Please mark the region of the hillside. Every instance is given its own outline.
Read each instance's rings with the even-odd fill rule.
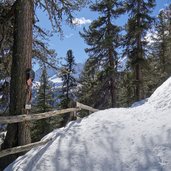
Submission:
[[[128,108],[107,109],[102,111],[97,112],[84,119],[71,122],[64,128],[55,130],[42,139],[52,138],[53,140],[45,145],[33,149],[19,158],[5,169],[5,171],[42,171],[46,170],[51,171],[127,171],[170,171],[171,169],[171,110],[171,76],[166,82],[162,84],[144,104],[136,107]]]
[[[61,82],[59,75],[59,72],[52,68],[47,68],[47,71],[48,77],[53,83],[60,82]],[[74,68],[75,72],[75,74],[73,74],[74,77],[78,79],[83,69],[84,65],[85,64],[79,63],[77,63]],[[37,71],[36,69],[35,76],[35,80],[36,82],[40,81],[41,73],[42,73],[42,69],[40,67]]]

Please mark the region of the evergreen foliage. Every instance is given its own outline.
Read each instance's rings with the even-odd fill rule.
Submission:
[[[11,65],[12,53],[11,49],[13,40],[12,33],[13,18],[8,20],[8,17],[5,15],[7,15],[11,9],[11,4],[7,2],[6,3],[2,3],[1,1],[0,6],[0,80],[4,80],[0,82],[0,96],[1,94],[2,98],[0,98],[0,104],[1,112],[2,110],[4,115],[7,111],[8,113],[9,97],[9,81]]]
[[[128,69],[124,70],[126,71],[120,72],[119,76],[118,87],[118,106],[121,107],[130,107],[132,103],[133,103],[135,99],[134,98],[134,85],[135,87],[133,80],[133,73]]]
[[[74,100],[75,96],[73,93],[74,93],[74,89],[77,85],[76,80],[73,75],[74,73],[75,75],[74,65],[75,67],[75,61],[72,50],[68,50],[67,53],[65,60],[66,60],[66,64],[64,64],[61,70],[61,77],[63,82],[62,89],[61,102],[60,104],[61,108],[67,108],[69,107],[69,103],[73,100]]]
[[[40,86],[37,97],[38,101],[37,99],[37,108],[39,112],[46,112],[52,110],[53,103],[52,94],[52,88],[48,80],[47,71],[45,64],[42,71],[42,74],[40,80]]]
[[[37,101],[36,107],[36,111],[39,113],[47,112],[53,109],[53,99],[52,94],[53,96],[52,88],[48,81],[46,65],[44,64],[43,68],[42,69],[42,74],[40,80],[40,86],[37,94],[37,98],[36,103]],[[40,139],[51,131],[53,127],[50,122],[52,120],[49,118],[45,119],[43,119],[35,122],[33,125],[32,139],[33,141],[37,141],[40,140]]]
[[[171,53],[170,55],[171,49],[171,42],[170,44],[171,36],[171,5],[160,11],[159,15],[157,16],[155,28],[155,37],[153,37],[153,41],[156,42],[152,45],[153,51],[153,53],[156,61],[158,61],[158,67],[157,65],[159,71],[161,75],[160,78],[162,82],[171,74],[171,67],[170,69],[171,61]]]
[[[84,29],[80,34],[89,47],[85,50],[89,56],[81,76],[78,87],[76,80],[73,75],[75,62],[72,50],[67,50],[66,62],[61,71],[61,76],[63,81],[62,94],[60,97],[61,101],[59,108],[65,108],[72,107],[71,104],[76,97],[75,93],[79,86],[78,97],[80,102],[95,108],[104,109],[111,107],[128,107],[135,101],[148,97],[159,85],[171,75],[171,5],[160,11],[152,28],[153,32],[153,41],[149,43],[146,37],[154,21],[150,14],[155,4],[155,0],[128,0],[124,1],[118,0],[100,0],[93,3],[90,7],[91,10],[99,14],[99,17],[91,23],[88,29]],[[33,9],[38,8],[48,13],[53,29],[62,35],[62,23],[64,20],[69,24],[73,25],[73,12],[78,10],[86,4],[87,0],[57,1],[59,0],[31,0],[27,1],[17,0],[5,0],[0,3],[0,82],[5,84],[0,86],[0,95],[9,94],[9,85],[6,81],[7,77],[11,76],[11,87],[10,92],[11,96],[10,114],[13,115],[23,114],[23,108],[25,101],[25,75],[23,74],[26,68],[31,68],[31,62],[32,58],[37,60],[43,62],[43,70],[40,82],[41,82],[37,98],[37,113],[53,110],[53,105],[52,88],[48,81],[46,67],[48,65],[58,70],[55,64],[56,54],[54,50],[48,48],[48,39],[51,35],[50,31],[45,31],[37,25],[38,19]],[[22,145],[30,142],[30,137],[29,124],[20,123],[18,124],[9,124],[7,130],[7,135],[2,148],[8,148],[19,145]],[[39,140],[54,128],[65,126],[67,122],[72,119],[72,115],[66,115],[51,119],[45,119],[37,121],[33,124],[33,141]],[[123,38],[121,34],[122,28],[115,24],[119,16],[125,12],[128,14],[128,21],[125,28],[126,33]],[[127,66],[125,70],[118,70],[118,65],[120,53],[119,47],[124,46],[124,51],[123,56],[128,58]],[[14,159],[18,156],[14,156],[0,161],[0,166],[2,169]],[[11,65],[13,66],[11,73]]]
[[[171,15],[170,16],[171,10],[171,6],[169,5],[164,8],[166,9],[162,9],[156,19],[155,23],[154,27],[153,25],[151,40],[153,41],[148,45],[148,56],[147,60],[149,67],[149,71],[145,73],[144,72],[145,80],[146,89],[145,87],[146,92],[145,92],[147,97],[149,97],[157,87],[161,85],[171,74],[171,57],[170,53],[171,47],[170,41],[171,33],[170,28],[171,22],[170,24],[171,18],[170,19]]]
[[[77,85],[77,82],[73,75],[74,73],[75,75],[74,65],[75,67],[75,61],[72,50],[68,50],[65,58],[66,64],[64,64],[61,70],[61,77],[63,82],[62,89],[62,95],[60,95],[60,108],[65,109],[65,108],[76,107],[71,105],[74,103],[75,97],[75,89]],[[62,117],[61,127],[65,126],[69,121],[74,119],[74,118],[73,114],[64,114]]]
[[[134,78],[135,91],[134,97],[136,102],[137,101],[144,98],[144,92],[143,73],[144,65],[146,65],[145,58],[146,60],[146,51],[147,43],[144,38],[145,38],[153,20],[153,19],[150,15],[155,4],[155,0],[147,0],[149,1],[141,0],[129,0],[125,2],[126,11],[127,9],[129,16],[128,22],[126,25],[126,34],[124,40],[125,47],[126,47],[124,55],[127,55],[129,59],[129,65],[134,74]]]
[[[98,2],[97,2],[90,6],[91,10],[99,13],[99,15],[98,19],[93,21],[89,27],[87,31],[84,27],[83,33],[79,33],[83,38],[85,41],[90,47],[85,50],[88,54],[91,59],[94,63],[94,71],[96,71],[95,76],[96,77],[97,77],[99,82],[101,82],[99,89],[99,91],[96,91],[97,95],[101,100],[104,96],[106,100],[108,95],[110,95],[110,99],[108,96],[108,101],[100,105],[108,107],[112,107],[116,106],[117,86],[117,80],[116,82],[117,74],[117,69],[118,55],[117,48],[119,47],[119,43],[121,39],[119,33],[121,30],[121,28],[115,25],[114,22],[117,17],[123,12],[120,1],[116,0],[102,0]]]
[[[26,82],[24,73],[27,68],[32,68],[32,57],[33,29],[34,13],[35,7],[42,8],[48,12],[50,20],[52,24],[56,29],[56,31],[61,31],[61,24],[64,19],[63,16],[65,13],[66,21],[72,22],[72,15],[73,11],[77,10],[84,4],[84,0],[77,1],[77,0],[70,1],[66,1],[50,0],[51,1],[43,0],[45,1],[39,0],[31,0],[27,1],[19,0],[12,1],[4,0],[2,3],[11,2],[12,7],[8,16],[13,16],[15,20],[13,30],[14,30],[13,35],[14,39],[12,61],[10,93],[10,105],[9,110],[11,115],[23,114],[25,110],[22,106],[25,106],[26,93],[25,87]],[[4,142],[2,146],[3,149],[9,148],[14,146],[27,144],[31,142],[30,136],[30,132],[29,123],[25,124],[26,123],[21,123],[17,124],[9,124],[7,128],[7,134]],[[8,158],[8,157],[3,159],[0,163],[2,170],[13,160],[18,156],[14,155]]]
[[[95,63],[94,58],[91,58],[87,60],[84,66],[84,68],[81,75],[79,82],[81,86],[80,85],[78,93],[77,95],[79,99],[79,103],[80,102],[87,105],[94,107],[94,108],[99,107],[96,103],[99,99],[100,100],[97,95],[98,93],[97,94],[98,81],[96,73],[96,68],[94,67],[96,62]]]

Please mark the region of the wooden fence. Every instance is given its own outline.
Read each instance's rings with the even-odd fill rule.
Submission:
[[[83,109],[89,111],[89,113],[98,111],[98,109],[95,109],[89,106],[82,104],[78,102],[76,102],[76,108],[71,108],[59,110],[52,111],[43,113],[27,115],[8,116],[0,116],[0,123],[4,123],[6,124],[13,123],[17,123],[27,121],[38,120],[51,117],[62,114],[68,113],[75,113]],[[21,146],[11,148],[3,150],[0,151],[0,158],[8,155],[17,153],[27,151],[29,151],[31,148],[46,144],[48,142],[53,139],[47,139],[49,140],[41,141],[37,142]]]
[[[67,113],[76,112],[80,110],[79,108],[67,108],[69,109],[65,109],[53,111],[43,113],[35,114],[28,115],[24,114],[25,115],[8,116],[1,116],[0,119],[0,123],[6,123],[4,124],[15,123],[27,121],[38,120],[51,117],[58,115]]]
[[[82,109],[87,110],[91,112],[96,112],[100,110],[96,109],[95,109],[89,106],[82,104],[78,102],[76,102],[76,107],[80,109],[81,110]]]

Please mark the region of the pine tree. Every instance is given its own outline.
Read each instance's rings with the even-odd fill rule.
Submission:
[[[63,82],[62,89],[62,95],[60,97],[61,101],[60,103],[60,107],[66,109],[64,108],[69,108],[71,103],[73,102],[75,98],[74,89],[76,88],[77,84],[76,80],[73,75],[74,73],[75,75],[74,65],[75,67],[75,61],[72,50],[68,50],[67,53],[65,60],[66,60],[66,63],[63,67],[61,71],[61,77]],[[61,126],[65,126],[66,124],[72,117],[72,116],[67,114],[63,116],[63,121]]]
[[[98,80],[96,75],[96,71],[94,65],[95,65],[95,61],[91,58],[87,60],[85,64],[79,80],[79,84],[80,84],[77,96],[80,102],[87,105],[94,107],[96,107],[96,105],[97,99],[99,99],[95,93],[96,91],[97,93],[97,85]]]
[[[53,103],[52,94],[52,88],[48,80],[47,69],[46,65],[44,64],[41,77],[40,80],[40,87],[38,93],[37,102],[37,106],[36,104],[38,111],[39,112],[46,112],[52,110]]]
[[[160,72],[162,81],[164,81],[171,73],[171,68],[170,70],[171,62],[171,57],[170,52],[171,46],[170,48],[171,42],[170,44],[171,32],[171,15],[170,17],[171,9],[171,5],[165,8],[166,9],[161,10],[157,18],[155,28],[155,37],[153,37],[154,42],[156,42],[153,45],[153,52],[156,58],[157,61],[158,59],[158,68]]]
[[[98,75],[97,75],[102,82],[101,83],[101,89],[99,93],[104,95],[105,96],[111,95],[110,96],[110,101],[108,101],[108,106],[112,107],[116,106],[116,97],[117,87],[116,83],[117,73],[117,65],[118,57],[117,48],[119,47],[120,37],[119,33],[121,29],[117,26],[113,24],[114,20],[115,19],[123,12],[121,8],[121,4],[120,1],[116,0],[101,0],[101,1],[94,3],[90,8],[92,11],[99,12],[100,15],[97,20],[94,20],[91,24],[88,30],[84,29],[84,32],[79,34],[84,38],[84,39],[86,43],[91,47],[87,48],[86,51],[89,55],[96,63],[93,67],[99,67],[95,70],[98,71]]]
[[[129,65],[132,70],[134,74],[135,95],[135,101],[137,101],[143,98],[144,98],[143,76],[142,70],[143,70],[145,63],[145,57],[146,53],[145,48],[147,44],[147,43],[144,39],[151,24],[153,20],[153,18],[149,15],[152,11],[152,9],[154,6],[154,0],[147,0],[149,1],[141,0],[128,0],[125,5],[127,10],[129,14],[129,18],[126,27],[125,43],[126,49],[125,54],[128,56],[129,60]]]
[[[13,30],[13,25],[14,19],[8,19],[6,15],[8,14],[11,9],[11,7],[10,3],[6,2],[8,3],[0,3],[0,79],[2,79],[4,80],[5,78],[10,76],[11,63],[12,55],[11,47],[12,47],[13,38],[12,34]]]
[[[159,86],[170,76],[171,72],[171,57],[170,52],[171,48],[170,43],[171,32],[170,30],[171,22],[170,24],[171,19],[170,17],[171,7],[167,6],[166,8],[161,10],[159,14],[157,16],[155,22],[155,24],[152,30],[152,35],[151,37],[152,41],[149,45],[148,49],[149,53],[147,57],[147,61],[149,66],[149,70],[148,72],[144,72],[144,77],[146,84],[145,91],[146,89],[146,96],[150,96],[158,86]]]
[[[53,98],[52,96],[53,94],[51,85],[49,83],[47,73],[46,65],[44,64],[43,68],[42,69],[42,74],[40,80],[40,85],[39,90],[37,96],[37,101],[36,99],[37,104],[36,105],[36,109],[38,113],[47,112],[53,109]],[[51,119],[47,118],[49,119],[43,119],[34,123],[33,130],[33,141],[37,141],[40,140],[40,139],[51,131],[52,131],[53,127],[51,124]]]
[[[99,72],[98,67],[96,62],[96,58],[89,58],[86,62],[85,64],[79,80],[79,84],[80,84],[77,95],[78,99],[78,101],[82,103],[90,106],[96,108],[103,109],[107,106],[109,101],[108,98],[110,95],[111,94],[106,95],[106,91],[103,91],[104,86],[101,86],[103,81],[102,80],[103,78],[101,77],[100,79],[100,74],[101,76],[103,72]]]
[[[12,10],[14,10],[15,19],[14,22],[14,30],[13,32],[15,45],[14,43],[13,48],[13,55],[11,71],[11,75],[10,96],[10,106],[9,111],[11,115],[18,115],[23,114],[24,111],[23,106],[25,106],[26,92],[26,79],[25,72],[27,68],[31,68],[32,48],[32,35],[33,13],[33,2],[32,0],[28,1],[24,1],[18,0],[14,3]],[[21,123],[17,124],[9,124],[7,128],[7,134],[3,145],[2,148],[8,148],[13,146],[26,144],[31,142],[29,124]]]
[[[39,8],[42,8],[48,12],[50,20],[56,31],[61,31],[61,24],[63,20],[63,16],[65,13],[67,23],[72,23],[72,11],[79,10],[86,0],[76,1],[75,0],[71,2],[67,1],[62,1],[58,2],[57,0],[44,1],[40,0],[33,1],[33,0],[26,1],[20,0],[11,1],[12,5],[11,11],[6,16],[14,16],[15,20],[14,21],[14,31],[13,33],[14,37],[13,54],[11,74],[10,99],[10,106],[9,110],[11,115],[18,115],[23,114],[25,110],[23,108],[25,102],[26,96],[26,83],[25,72],[27,68],[31,68],[32,60],[32,42],[33,42],[32,38],[33,32],[34,12],[35,6],[39,6]],[[2,148],[4,149],[16,146],[30,143],[31,139],[30,138],[30,133],[29,124],[20,123],[18,124],[9,124],[7,130],[7,134],[4,142]],[[5,157],[4,160],[1,160],[1,168],[3,168],[18,156],[14,155],[12,157]]]
[[[134,87],[132,79],[133,81],[133,73],[128,69],[127,69],[122,72],[120,72],[119,77],[120,80],[118,82],[119,86],[118,91],[118,106],[121,107],[130,107],[131,105],[134,101]]]
[[[75,62],[72,50],[68,50],[67,52],[66,59],[65,58],[66,62],[66,63],[63,67],[61,71],[61,77],[63,82],[62,89],[62,93],[63,95],[61,97],[61,107],[64,108],[68,108],[69,106],[70,101],[73,100],[74,96],[74,94],[72,94],[73,89],[75,88],[77,84],[76,85],[76,80],[73,75],[74,74],[75,74],[74,66],[76,65]]]

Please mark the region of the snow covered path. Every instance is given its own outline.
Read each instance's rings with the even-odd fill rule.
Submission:
[[[6,171],[65,171],[171,171],[171,77],[167,81],[156,90],[146,103],[140,106],[132,108],[125,108],[109,109],[97,112],[84,119],[75,122],[71,122],[64,128],[55,130],[43,138],[45,139],[52,137],[54,140],[43,146],[33,149],[23,156],[20,157],[14,162],[6,168]]]

